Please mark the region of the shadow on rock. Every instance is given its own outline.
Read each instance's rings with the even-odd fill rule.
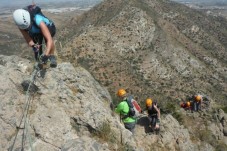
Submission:
[[[30,82],[29,80],[26,80],[22,82],[21,85],[22,86],[24,91],[29,91],[30,93],[34,93],[38,91],[39,89],[35,84]]]
[[[151,128],[149,126],[149,120],[147,116],[145,116],[140,118],[139,118],[137,122],[137,124],[143,126],[144,128],[145,133],[147,133],[151,132]]]

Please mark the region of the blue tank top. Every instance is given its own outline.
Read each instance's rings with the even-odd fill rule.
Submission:
[[[36,14],[34,18],[34,21],[32,26],[30,30],[29,31],[30,34],[37,34],[41,33],[41,31],[39,27],[40,27],[40,23],[43,22],[47,25],[47,26],[52,24],[52,23],[49,19],[44,16],[40,14]]]

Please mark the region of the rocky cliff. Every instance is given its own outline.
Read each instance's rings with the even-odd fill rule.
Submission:
[[[0,89],[0,121],[0,137],[1,141],[0,146],[0,150],[21,150],[58,151],[74,151],[83,150],[85,151],[94,150],[98,151],[103,150],[133,150],[144,151],[153,149],[156,150],[207,150],[214,150],[214,144],[210,144],[204,140],[206,136],[214,137],[225,144],[227,139],[225,138],[227,126],[226,123],[227,115],[222,111],[217,112],[211,118],[207,112],[197,113],[188,113],[183,110],[179,111],[190,117],[186,120],[193,122],[186,127],[182,125],[170,114],[163,114],[161,120],[161,130],[159,135],[151,134],[149,132],[146,115],[141,115],[138,119],[134,136],[133,134],[125,129],[118,116],[111,111],[110,104],[112,100],[108,91],[103,87],[93,78],[91,74],[81,67],[74,67],[69,63],[60,63],[57,68],[47,68],[38,72],[29,92],[26,93],[25,81],[31,81],[32,73],[34,73],[33,64],[27,60],[14,56],[0,56],[0,68],[1,72],[0,77],[1,82]],[[197,120],[193,121],[194,118],[201,119],[206,118],[209,122],[200,126],[199,130],[203,130],[208,127],[212,135],[208,135],[201,134],[203,139],[193,137],[192,130],[196,126]]]
[[[47,69],[44,77],[39,77],[40,73],[43,76],[43,72],[37,73],[33,87],[37,87],[38,89],[31,88],[36,92],[25,93],[22,84],[25,81],[30,80],[33,68],[31,63],[27,60],[22,59],[15,56],[8,57],[4,56],[0,56],[0,68],[1,72],[0,105],[1,109],[0,118],[1,122],[0,126],[1,132],[0,136],[1,140],[1,150],[6,150],[12,147],[16,150],[21,150],[23,146],[24,150],[29,150],[29,141],[35,150],[41,150],[45,151],[56,150],[77,150],[81,147],[82,150],[108,150],[108,144],[103,143],[95,139],[96,133],[98,134],[99,130],[105,123],[111,126],[112,131],[118,131],[122,130],[122,133],[126,133],[119,121],[111,115],[111,111],[109,106],[111,99],[107,90],[101,87],[87,71],[80,67],[75,68],[69,63],[63,63],[58,65],[58,68],[54,69]],[[29,122],[27,129],[25,128],[23,115],[28,100],[30,100],[27,118]],[[130,140],[130,134],[125,135],[126,141]],[[24,133],[28,133],[24,139]]]

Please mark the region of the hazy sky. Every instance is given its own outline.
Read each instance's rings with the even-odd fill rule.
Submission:
[[[28,5],[32,3],[32,0],[0,0],[0,7],[5,7],[20,6],[22,7]],[[87,2],[91,1],[91,2],[94,0],[35,0],[33,1],[37,4],[42,3],[47,3],[51,2],[55,3],[62,2],[69,2],[67,1],[71,2],[84,1],[84,2],[89,1]]]

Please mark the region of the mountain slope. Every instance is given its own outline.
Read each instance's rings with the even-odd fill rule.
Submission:
[[[196,93],[201,93],[208,96],[219,103],[227,98],[226,92],[227,90],[226,80],[227,76],[226,60],[226,46],[227,22],[223,18],[210,16],[182,5],[172,2],[164,0],[146,0],[142,1],[136,0],[117,0],[115,1],[107,0],[92,9],[78,18],[72,18],[70,23],[67,27],[67,32],[62,33],[61,37],[69,37],[65,42],[65,49],[62,50],[62,56],[72,60],[84,66],[93,74],[95,78],[109,89],[113,97],[118,88],[122,87],[127,88],[129,92],[137,96],[139,100],[143,101],[147,97],[154,97],[161,101],[183,99],[187,96]]]

